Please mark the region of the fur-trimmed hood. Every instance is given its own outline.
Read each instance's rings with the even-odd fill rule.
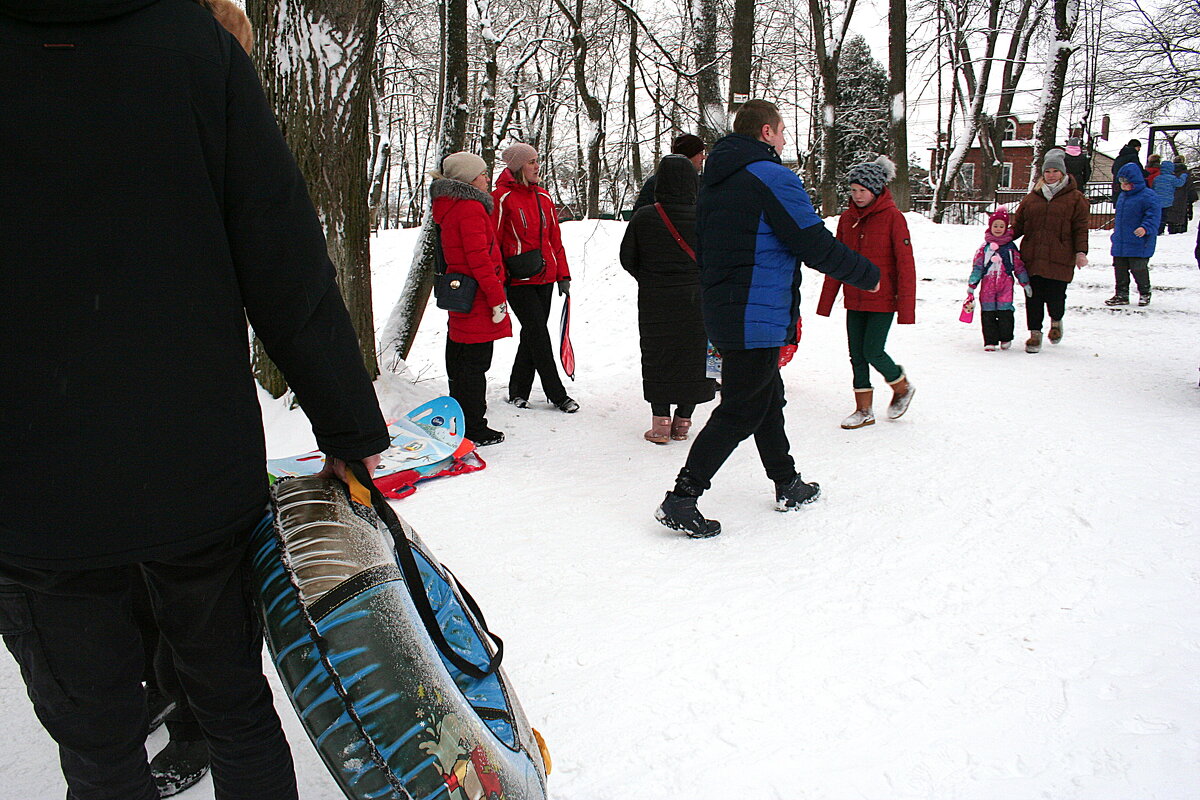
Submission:
[[[488,194],[465,182],[443,177],[437,177],[430,186],[430,197],[435,200],[440,197],[447,197],[464,200],[476,200],[484,204],[489,215],[493,210],[493,198]]]

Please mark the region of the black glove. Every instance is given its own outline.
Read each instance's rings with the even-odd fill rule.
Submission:
[[[569,295],[571,283],[570,278],[562,278],[557,281],[558,290],[560,295]]]

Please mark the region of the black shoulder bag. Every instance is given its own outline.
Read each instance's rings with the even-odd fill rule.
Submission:
[[[479,283],[472,276],[462,273],[447,273],[447,266],[443,251],[440,226],[434,223],[435,241],[434,251],[435,261],[435,272],[434,291],[437,308],[460,313],[468,313],[473,306]]]
[[[515,255],[504,258],[504,264],[509,278],[513,280],[526,280],[535,277],[544,271],[545,265],[544,257],[540,248],[535,248]],[[539,195],[535,188],[534,195],[539,225],[538,230],[538,241],[540,245],[544,222]]]

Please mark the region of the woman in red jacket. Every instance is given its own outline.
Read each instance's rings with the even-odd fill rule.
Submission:
[[[873,294],[845,285],[844,300],[847,311],[847,330],[857,410],[840,424],[843,429],[854,429],[874,424],[873,395],[869,372],[871,366],[883,376],[894,392],[888,411],[889,419],[897,419],[905,413],[915,391],[904,371],[884,350],[894,314],[901,325],[915,323],[915,268],[909,233],[905,219],[895,205],[886,184],[895,177],[895,165],[884,156],[875,161],[854,166],[849,173],[851,204],[838,221],[837,238],[879,267],[880,287]],[[826,276],[817,312],[820,316],[829,316],[841,283]]]
[[[569,397],[558,373],[548,323],[555,283],[561,295],[569,294],[570,277],[554,205],[547,191],[539,185],[540,169],[537,152],[531,145],[520,143],[508,147],[501,156],[506,165],[492,194],[495,204],[493,214],[507,274],[508,303],[521,324],[520,339],[509,382],[509,401],[520,408],[527,408],[535,370],[548,400],[567,414],[577,412],[580,404]]]
[[[449,311],[449,328],[446,347],[446,364],[449,393],[462,407],[465,420],[465,436],[479,447],[503,442],[504,434],[488,427],[486,417],[486,372],[491,364],[494,341],[512,335],[504,291],[504,270],[491,213],[494,199],[487,193],[490,182],[483,159],[471,153],[459,152],[446,157],[430,188],[433,217],[440,230],[440,242],[446,264],[446,272],[468,274],[478,282],[472,309],[464,313]]]

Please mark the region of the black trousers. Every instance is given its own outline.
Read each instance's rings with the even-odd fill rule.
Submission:
[[[0,632],[18,663],[39,720],[59,746],[61,767],[68,786],[67,800],[156,800],[157,796],[144,747],[148,723],[143,677],[143,650],[132,612],[132,594],[140,580],[148,587],[158,626],[172,653],[182,686],[209,744],[217,800],[294,800],[298,797],[292,760],[263,672],[261,627],[251,601],[246,534],[172,559],[100,570],[58,571],[28,569],[0,563]]]
[[[680,477],[689,477],[703,490],[710,488],[712,479],[733,451],[744,439],[753,436],[768,478],[777,483],[790,481],[796,474],[785,429],[783,409],[786,402],[778,365],[779,351],[778,347],[743,350],[723,350],[721,401],[695,439]]]
[[[536,285],[517,285],[507,287],[508,305],[520,323],[519,343],[509,381],[509,396],[529,399],[535,370],[547,399],[554,403],[559,403],[567,397],[567,393],[559,375],[548,325],[555,283]]]
[[[144,581],[139,586],[136,582],[133,588],[132,611],[142,639],[144,658],[143,677],[147,690],[154,689],[175,705],[167,715],[165,721],[171,740],[195,742],[204,740],[203,731],[191,710],[185,693],[182,688],[169,646],[159,632],[148,590]]]
[[[652,403],[652,415],[660,417],[672,416],[670,409],[672,404],[666,403]],[[677,405],[675,415],[682,419],[691,419],[695,409],[695,404],[687,404],[685,405]]]
[[[1026,314],[1029,331],[1041,331],[1043,324],[1044,314],[1048,313],[1051,321],[1061,320],[1065,314],[1066,293],[1068,282],[1048,278],[1038,275],[1030,275],[1030,282],[1033,292],[1026,302]]]
[[[491,365],[493,354],[493,342],[477,343],[458,343],[447,338],[446,349],[446,365],[449,394],[463,408],[466,438],[473,439],[487,429],[486,408],[486,373]]]
[[[981,310],[980,317],[984,342],[989,345],[995,345],[1001,342],[1011,342],[1014,337],[1014,310]]]
[[[1151,295],[1151,285],[1149,275],[1149,258],[1127,257],[1117,257],[1113,257],[1115,280],[1115,294],[1122,297],[1129,297],[1130,278],[1131,272],[1140,295]]]

